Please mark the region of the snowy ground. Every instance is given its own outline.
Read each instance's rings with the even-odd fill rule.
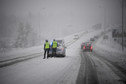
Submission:
[[[67,47],[66,53],[66,57],[59,57],[55,58],[43,59],[43,53],[36,53],[33,55],[29,55],[32,56],[38,56],[36,58],[19,62],[20,63],[15,63],[11,65],[4,67],[0,68],[0,84],[48,84],[125,84],[126,82],[126,71],[125,73],[126,67],[126,55],[124,50],[122,53],[121,48],[122,47],[115,42],[114,42],[111,37],[111,33],[105,33],[108,35],[108,39],[103,39],[103,34],[102,30],[96,30],[98,31],[87,32],[89,33],[84,33],[84,32],[80,34],[80,38],[73,41],[71,40],[73,39],[72,35],[66,38],[65,40],[69,40],[71,41]],[[89,39],[97,35],[101,37],[97,39],[96,39],[94,43],[93,44],[93,52],[84,52],[80,49],[80,45],[82,42],[89,41]]]
[[[43,54],[41,52],[41,56],[37,57],[39,58],[30,59],[32,60],[23,61],[19,63],[14,64],[6,67],[0,68],[0,84],[33,84],[75,84],[77,79],[78,73],[80,66],[81,59],[80,52],[80,45],[83,41],[87,41],[88,40],[95,35],[99,34],[101,30],[97,31],[96,31],[85,34],[79,39],[77,40],[73,43],[67,47],[66,57],[64,58],[57,58],[41,59],[43,58]]]
[[[43,52],[43,45],[41,46],[37,46],[29,48],[15,48],[10,51],[7,52],[3,52],[0,56],[0,61],[11,59],[24,56],[30,55],[35,53],[39,53]]]
[[[122,50],[122,46],[113,40],[111,32],[104,34],[108,36],[108,39],[104,39],[103,36],[98,39],[94,44],[94,52],[92,53],[87,53],[87,56],[92,59],[96,67],[97,77],[99,81],[100,84],[125,84],[126,82],[126,71],[125,73],[126,67],[126,50],[125,48],[123,52]]]
[[[103,37],[99,38],[99,41],[96,43],[97,47],[102,48],[105,50],[109,50],[107,51],[111,52],[124,53],[124,51],[126,51],[125,47],[123,52],[122,49],[122,47],[119,43],[115,42],[113,38],[112,37],[112,32],[110,32],[106,34],[108,37],[108,39],[103,39]]]
[[[109,32],[108,34],[107,32],[108,38],[109,39],[103,39],[103,37],[101,37],[97,43],[95,45],[96,49],[95,47],[95,50],[100,52],[97,53],[102,54],[107,56],[104,57],[120,65],[124,68],[126,69],[126,64],[125,66],[126,62],[126,55],[125,51],[126,53],[126,49],[124,46],[124,51],[122,51],[122,46],[113,40],[112,35],[111,37],[111,32]]]

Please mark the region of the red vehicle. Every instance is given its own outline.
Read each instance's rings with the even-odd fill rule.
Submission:
[[[81,49],[84,51],[91,51],[92,52],[93,51],[93,47],[92,47],[91,43],[87,42],[81,44]]]

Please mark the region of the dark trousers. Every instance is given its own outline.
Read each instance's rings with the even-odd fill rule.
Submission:
[[[49,56],[49,49],[45,49],[44,56],[44,60],[46,57],[46,52],[47,54],[47,59]]]
[[[56,49],[58,48],[52,48],[52,57],[56,56]]]

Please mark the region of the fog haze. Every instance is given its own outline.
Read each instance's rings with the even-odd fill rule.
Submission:
[[[55,38],[59,37],[63,37],[76,32],[84,31],[88,29],[92,28],[93,25],[97,24],[101,24],[103,29],[104,28],[110,26],[110,25],[119,24],[121,23],[121,2],[118,0],[1,0],[0,3],[1,12],[0,13],[0,30],[1,28],[0,36],[3,37],[9,37],[16,38],[18,29],[19,29],[19,24],[21,23],[25,24],[24,25],[28,23],[34,32],[39,36],[38,38],[42,39]]]

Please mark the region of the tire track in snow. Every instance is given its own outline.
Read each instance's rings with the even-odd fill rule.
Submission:
[[[76,81],[76,84],[99,84],[98,81],[97,75],[95,67],[95,64],[94,64],[92,59],[87,56],[87,53],[83,52],[81,52],[81,63],[79,72],[78,77]]]
[[[111,61],[104,57],[100,55],[95,51],[91,54],[94,56],[98,58],[103,61],[107,66],[108,64],[108,68],[109,66],[110,68],[115,74],[121,78],[120,80],[117,80],[126,84],[126,70],[120,66]]]

